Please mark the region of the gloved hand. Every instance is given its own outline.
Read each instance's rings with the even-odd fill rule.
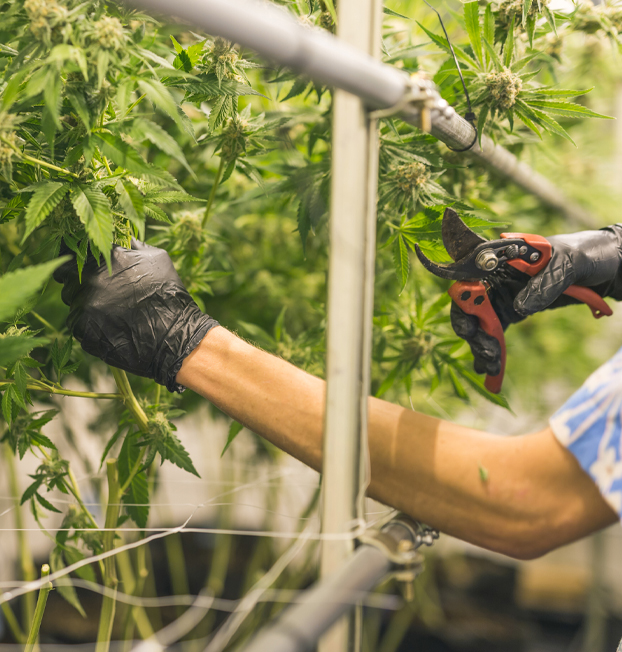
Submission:
[[[184,360],[218,322],[203,313],[186,290],[166,251],[132,240],[131,250],[114,245],[111,256],[112,274],[105,264],[99,265],[91,256],[86,262],[80,283],[75,259],[64,264],[54,272],[54,279],[63,284],[62,299],[70,308],[67,325],[85,351],[100,358],[108,364],[140,376],[151,378],[171,391],[181,392],[184,388],[175,381]]]
[[[507,265],[487,281],[490,283],[489,299],[505,331],[510,324],[518,322],[530,315],[548,308],[555,308],[579,302],[562,294],[572,284],[590,287],[602,297],[611,297],[617,300],[622,299],[622,224],[616,224],[598,231],[587,231],[547,238],[552,246],[552,257],[548,265],[538,274],[532,278]],[[478,319],[465,313],[453,302],[451,309],[451,323],[456,334],[468,342],[474,357],[474,368],[477,373],[486,373],[493,376],[499,374],[501,362],[501,349],[497,340],[485,333],[479,326]]]

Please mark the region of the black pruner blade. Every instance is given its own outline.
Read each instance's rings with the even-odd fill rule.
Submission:
[[[437,276],[451,280],[471,280],[482,276],[482,270],[475,265],[475,258],[480,248],[487,243],[485,239],[475,233],[470,229],[453,209],[446,208],[443,215],[441,232],[443,243],[449,255],[456,262],[448,264],[439,264],[432,261],[423,253],[419,245],[415,245],[416,254],[423,265],[426,269]]]
[[[431,261],[422,251],[419,245],[415,243],[415,251],[417,256],[424,267],[433,274],[441,278],[452,280],[473,280],[479,278],[484,275],[475,265],[475,256],[467,256],[467,260],[463,259],[453,263],[447,264],[441,264]]]
[[[486,240],[471,230],[453,209],[446,208],[443,215],[442,224],[442,237],[443,243],[450,257],[455,261],[459,261],[465,258],[480,245],[487,242]]]

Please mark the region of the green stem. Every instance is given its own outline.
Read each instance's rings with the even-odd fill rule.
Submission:
[[[52,588],[52,584],[48,581],[47,585],[42,586],[39,592],[34,616],[25,647],[25,652],[32,652],[37,642],[40,628],[49,593]],[[43,564],[41,572],[41,577],[43,578],[48,576],[50,572],[50,568],[48,564]]]
[[[22,579],[28,582],[33,581],[36,577],[34,562],[30,550],[24,525],[22,510],[20,503],[21,493],[16,471],[13,452],[7,443],[4,448],[5,452],[5,457],[8,468],[10,494],[15,504],[14,512],[20,564]],[[35,604],[35,597],[33,592],[29,592],[24,597],[22,616],[22,624],[24,631],[29,628],[34,616]]]
[[[124,117],[130,114],[134,107],[135,108],[146,96],[146,94],[141,95],[136,101],[129,106],[125,113]]]
[[[123,638],[126,642],[133,633],[133,626],[135,624],[142,639],[146,639],[152,636],[154,632],[144,607],[133,605],[128,605],[124,619],[123,632]],[[133,570],[130,555],[128,551],[121,551],[116,557],[117,565],[125,593],[136,596],[139,588],[142,594],[142,585],[144,581],[136,581]]]
[[[34,311],[30,311],[30,314],[34,317],[39,321],[54,334],[60,334],[58,330],[49,322],[40,315]]]
[[[187,571],[181,537],[181,533],[174,533],[164,538],[166,555],[168,564],[171,583],[174,595],[186,595],[190,594]],[[185,610],[184,606],[178,605],[176,609],[178,617],[182,615]]]
[[[120,396],[124,403],[135,419],[141,430],[146,431],[148,426],[148,419],[144,411],[138,402],[131,388],[129,381],[125,372],[115,367],[110,367],[116,383],[119,390]]]
[[[100,399],[117,399],[122,398],[121,394],[113,393],[107,393],[85,392],[69,390],[64,388],[46,384],[40,381],[33,380],[27,384],[27,389],[31,391],[40,391],[52,394],[77,397]],[[7,385],[14,384],[14,380],[0,380],[0,387]]]
[[[4,617],[7,624],[15,640],[19,644],[23,644],[26,642],[26,638],[13,611],[8,603],[3,603],[1,606]]]
[[[105,531],[103,537],[103,546],[105,552],[113,550],[115,542],[115,530],[117,526],[120,509],[121,496],[118,475],[117,459],[107,459],[108,494],[108,504],[106,512]],[[96,652],[109,652],[110,641],[116,608],[116,597],[107,595],[103,598],[97,639]],[[116,593],[118,582],[116,571],[116,562],[113,555],[104,560],[104,574],[103,579],[105,586],[111,589]]]
[[[210,213],[216,194],[217,189],[219,185],[224,169],[225,162],[224,157],[221,157],[219,167],[217,171],[216,177],[210,193],[202,222],[202,227],[205,227],[209,218]]]
[[[23,153],[19,148],[2,136],[0,134],[0,141],[4,142],[8,146],[19,156],[24,160],[71,176],[77,179],[79,179],[78,175],[66,169],[65,169]]]

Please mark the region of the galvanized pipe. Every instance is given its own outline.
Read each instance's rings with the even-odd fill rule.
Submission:
[[[341,618],[353,610],[356,601],[379,584],[392,568],[391,551],[374,545],[365,544],[358,548],[345,564],[334,573],[320,580],[303,594],[297,603],[289,607],[272,623],[263,629],[241,652],[307,652],[313,649],[317,640]],[[387,546],[397,552],[406,543],[406,549],[414,550],[426,541],[417,538],[412,528],[398,520],[390,521],[382,530]],[[410,582],[423,567],[420,557],[417,568],[412,567]],[[346,652],[344,647],[338,652]]]
[[[287,67],[320,83],[344,90],[357,96],[371,109],[385,109],[399,105],[401,101],[417,83],[409,78],[406,73],[381,62],[322,30],[305,26],[285,9],[263,0],[188,0],[172,5],[169,0],[128,0],[133,4],[177,18],[212,34],[216,34],[254,50],[268,60]],[[544,204],[564,213],[569,220],[578,226],[594,224],[594,220],[582,207],[571,201],[548,180],[525,164],[518,161],[514,155],[485,136],[481,148],[476,143],[470,152],[490,168],[507,178],[538,198]],[[475,135],[473,127],[451,109],[433,88],[429,93],[431,101],[432,135],[455,149],[465,148],[472,143]],[[401,118],[419,124],[420,114],[418,107],[412,105],[400,108]]]

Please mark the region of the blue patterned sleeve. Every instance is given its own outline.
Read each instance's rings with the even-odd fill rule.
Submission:
[[[576,458],[583,469],[590,475],[607,501],[622,519],[622,367],[622,348],[614,357],[592,374],[582,386],[550,419],[550,425],[556,437]]]

